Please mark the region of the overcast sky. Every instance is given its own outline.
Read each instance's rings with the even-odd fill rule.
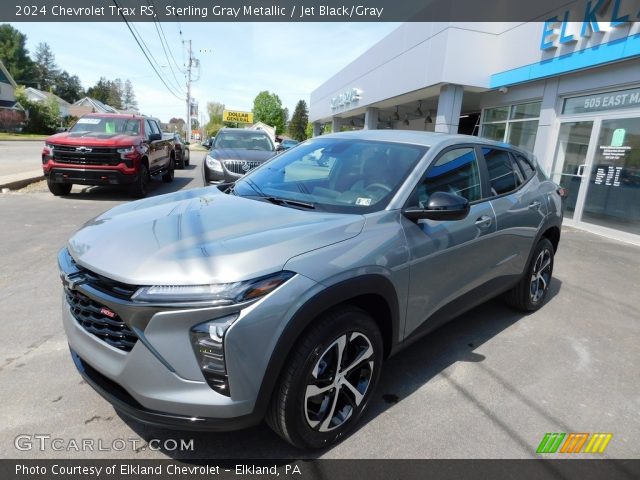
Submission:
[[[291,114],[298,100],[303,99],[309,104],[309,93],[397,27],[396,23],[163,23],[162,28],[180,68],[187,57],[181,43],[180,28],[184,40],[191,39],[195,56],[201,61],[200,79],[193,84],[192,95],[199,103],[201,111],[205,111],[206,101],[220,101],[230,109],[251,110],[254,98],[262,89],[277,93]],[[169,93],[155,74],[124,23],[14,23],[14,27],[27,35],[27,46],[31,54],[39,42],[47,42],[54,52],[58,66],[79,77],[85,89],[94,85],[100,77],[128,79],[132,81],[141,112],[167,121],[172,117],[186,117],[186,104]],[[154,23],[135,23],[136,28],[160,65],[174,65],[165,56]],[[168,68],[161,68],[169,84],[177,91],[172,73]],[[181,90],[186,92],[184,75],[175,71]]]

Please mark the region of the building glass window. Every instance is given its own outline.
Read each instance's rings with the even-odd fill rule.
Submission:
[[[541,102],[531,102],[530,103],[518,104],[491,108],[483,110],[482,121],[481,136],[486,138],[509,143],[527,150],[532,151],[534,147],[540,112]]]

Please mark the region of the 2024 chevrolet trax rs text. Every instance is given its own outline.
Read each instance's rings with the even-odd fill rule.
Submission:
[[[88,222],[72,237],[58,259],[64,285],[63,320],[74,362],[85,380],[120,411],[145,423],[180,428],[219,430],[244,428],[265,419],[278,434],[300,448],[326,447],[351,432],[366,408],[378,381],[383,361],[414,339],[489,298],[503,294],[508,303],[524,311],[534,311],[544,303],[549,287],[562,219],[561,190],[543,174],[530,154],[505,144],[468,136],[385,130],[341,133],[316,137],[277,156],[232,184],[171,193],[119,206]]]

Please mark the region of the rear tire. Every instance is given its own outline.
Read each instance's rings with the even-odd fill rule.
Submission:
[[[323,315],[295,346],[283,370],[279,383],[276,388],[265,420],[275,432],[294,446],[305,449],[315,449],[327,447],[347,436],[357,424],[368,404],[379,378],[383,355],[383,340],[378,326],[368,313],[354,306],[347,306]]]
[[[163,182],[168,183],[174,182],[173,181],[175,173],[175,161],[173,155],[170,159],[170,160],[167,172],[162,176],[162,178]]]
[[[56,196],[64,196],[69,195],[72,189],[73,184],[69,183],[58,183],[54,182],[47,178],[47,185],[51,193]]]
[[[552,243],[546,238],[542,238],[535,247],[531,259],[523,276],[519,283],[505,294],[505,302],[514,308],[524,312],[532,312],[537,310],[543,305],[547,295],[552,276],[554,261],[554,249]]]
[[[134,183],[129,187],[129,192],[132,197],[137,198],[145,198],[148,192],[149,174],[148,169],[146,165],[142,164],[138,173],[138,177]]]
[[[185,149],[184,153],[183,154],[183,162],[184,166],[189,166],[190,164],[190,153],[188,149]]]

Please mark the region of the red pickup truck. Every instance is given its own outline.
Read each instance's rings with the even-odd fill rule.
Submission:
[[[161,175],[164,182],[173,182],[176,157],[173,142],[163,136],[159,124],[155,119],[139,115],[111,114],[90,114],[81,117],[69,131],[50,136],[45,141],[45,146],[42,152],[42,165],[49,189],[55,195],[68,195],[74,183],[84,185],[126,185],[131,195],[137,198],[146,197],[150,176]]]

